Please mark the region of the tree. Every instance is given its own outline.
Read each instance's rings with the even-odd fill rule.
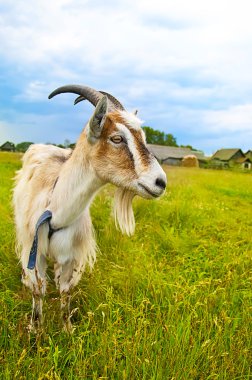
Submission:
[[[180,145],[181,148],[188,148],[193,151],[199,151],[199,150],[195,148],[190,145]]]
[[[166,135],[166,139],[165,143],[166,141],[165,145],[170,146],[178,147],[176,139],[172,134],[166,134],[165,137]]]
[[[165,134],[165,133],[158,130],[154,130],[154,129],[148,126],[144,126],[143,129],[144,130],[146,135],[146,139],[147,143],[152,144],[162,145],[169,146],[173,146],[177,147],[178,146],[176,140],[176,138],[171,134]]]
[[[29,147],[29,146],[34,143],[31,142],[22,142],[16,145],[16,151],[21,152],[26,152],[26,151]]]

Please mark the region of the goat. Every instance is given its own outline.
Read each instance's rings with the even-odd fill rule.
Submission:
[[[13,197],[17,238],[17,250],[22,266],[22,281],[32,292],[32,312],[30,329],[36,331],[42,324],[42,302],[46,289],[46,280],[47,258],[51,258],[54,262],[55,284],[59,288],[61,299],[61,311],[65,330],[71,330],[70,311],[70,291],[79,281],[87,264],[91,269],[96,259],[96,243],[89,211],[90,204],[99,190],[107,183],[113,183],[117,188],[114,209],[116,223],[125,234],[132,235],[135,225],[131,199],[136,195],[149,199],[157,198],[164,192],[166,185],[166,175],[154,156],[147,149],[144,133],[141,127],[141,121],[135,114],[127,112],[119,101],[109,94],[85,86],[67,85],[58,88],[49,95],[49,99],[59,94],[68,92],[80,95],[74,103],[87,99],[95,106],[95,111],[81,134],[73,150],[60,148],[50,145],[37,144],[31,145],[23,157],[23,166],[17,174]],[[31,253],[35,246],[35,256]],[[33,256],[33,265],[29,264]]]

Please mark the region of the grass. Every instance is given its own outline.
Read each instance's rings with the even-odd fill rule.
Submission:
[[[44,331],[40,336],[28,336],[26,329],[31,309],[31,297],[20,281],[20,268],[14,253],[15,239],[11,201],[12,178],[16,169],[20,166],[19,157],[14,154],[0,153],[0,327],[1,331],[0,358],[0,379],[130,379],[176,380],[183,379],[205,380],[210,379],[252,379],[252,292],[251,288],[252,272],[252,174],[182,168],[167,168],[169,184],[165,197],[157,201],[146,201],[136,197],[134,207],[137,224],[135,235],[131,238],[123,236],[115,229],[111,214],[111,196],[114,190],[108,186],[97,197],[92,207],[92,214],[101,253],[92,273],[86,273],[74,293],[72,307],[77,309],[74,315],[75,331],[70,337],[61,331],[58,296],[50,280],[45,305],[46,320]]]

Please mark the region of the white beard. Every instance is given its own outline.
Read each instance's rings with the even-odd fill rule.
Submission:
[[[133,235],[135,230],[135,220],[132,206],[132,202],[135,195],[132,191],[122,188],[118,188],[115,193],[114,204],[114,211],[115,223],[117,228],[119,227],[122,233],[126,233],[129,236]]]

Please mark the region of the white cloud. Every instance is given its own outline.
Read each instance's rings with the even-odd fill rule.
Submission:
[[[9,0],[3,7],[0,17],[0,46],[1,60],[16,73],[12,83],[17,82],[13,98],[15,107],[19,106],[19,114],[24,126],[30,122],[51,124],[51,120],[40,117],[31,117],[31,110],[21,111],[21,103],[46,104],[47,94],[59,85],[73,82],[86,84],[115,93],[127,106],[139,108],[141,116],[163,130],[172,131],[176,135],[176,129],[182,137],[198,139],[204,145],[203,137],[229,134],[251,133],[252,103],[251,86],[252,46],[251,9],[250,0],[208,0],[179,0],[175,1],[155,0],[123,0],[119,1],[83,0],[56,0],[52,1],[36,0],[29,2],[22,0]],[[11,131],[18,127],[18,123],[4,119],[5,126],[9,121],[12,126]],[[67,104],[69,98],[61,97],[60,104]],[[61,141],[61,136],[56,140]]]
[[[36,80],[31,82],[30,82],[24,90],[23,93],[19,94],[14,97],[15,100],[18,101],[22,100],[32,102],[43,101],[47,98],[48,94],[46,83],[41,81]]]
[[[86,1],[81,3],[63,0],[50,2],[36,0],[32,3],[18,0],[9,4],[9,12],[2,14],[2,25],[0,31],[0,37],[4,55],[23,64],[35,63],[53,65],[60,62],[66,65],[68,61],[76,61],[79,70],[81,65],[87,65],[92,67],[94,71],[106,69],[116,66],[117,71],[126,64],[129,66],[133,64],[138,71],[162,72],[185,67],[205,67],[214,72],[219,71],[224,75],[230,72],[229,66],[238,67],[244,64],[239,58],[240,54],[245,58],[248,54],[243,52],[243,47],[250,42],[252,36],[249,13],[250,7],[249,2],[245,0],[228,2],[223,0],[218,1],[204,2],[198,0],[169,2],[163,0],[153,1],[143,0],[136,3],[131,1],[121,1],[117,7],[111,6],[109,1],[107,6],[90,7],[90,2]],[[157,19],[157,24],[148,23],[149,16]],[[185,24],[185,28],[176,28],[176,24]],[[157,27],[159,18],[162,18],[161,27]],[[226,65],[224,70],[218,65]]]
[[[206,111],[203,117],[203,123],[211,127],[213,132],[219,132],[224,133],[222,132],[231,133],[237,132],[244,135],[244,140],[247,139],[247,132],[252,133],[252,104],[246,104],[234,106],[224,110]]]

